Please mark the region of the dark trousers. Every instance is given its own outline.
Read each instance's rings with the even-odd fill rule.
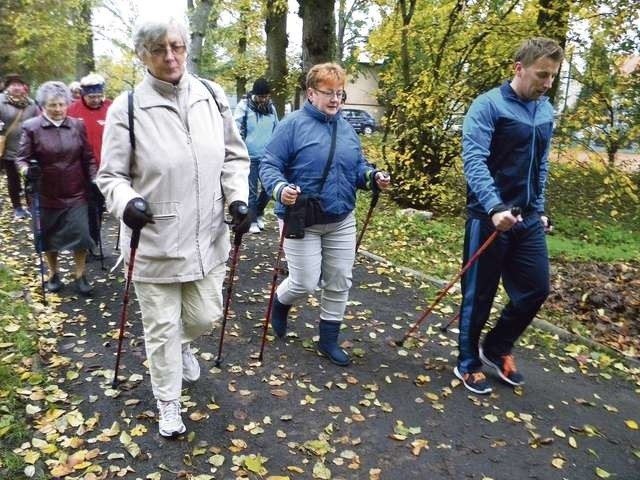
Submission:
[[[14,161],[5,160],[1,160],[6,173],[8,190],[11,202],[14,209],[21,207],[21,194],[22,188],[19,174]]]
[[[460,313],[460,326],[458,368],[462,373],[479,371],[481,365],[478,349],[481,332],[488,319],[496,292],[501,278],[509,300],[495,325],[487,334],[483,343],[484,352],[495,357],[510,353],[516,341],[531,322],[549,294],[549,265],[545,234],[538,214],[532,214],[506,232],[500,233],[490,246],[478,259],[462,278],[462,291],[463,297]],[[470,218],[466,221],[463,260],[465,264],[495,229],[489,219]]]

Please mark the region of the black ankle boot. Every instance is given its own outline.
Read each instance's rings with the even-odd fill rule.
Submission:
[[[56,273],[46,282],[45,286],[48,292],[54,293],[60,291],[63,286],[63,283],[57,273]]]
[[[74,282],[76,291],[79,295],[88,296],[92,293],[92,288],[88,282],[84,274],[80,277],[76,278],[75,282]]]

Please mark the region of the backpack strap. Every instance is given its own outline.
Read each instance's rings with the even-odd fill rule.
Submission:
[[[199,77],[196,77],[207,89],[211,95],[221,115],[222,115],[222,113],[221,108],[214,91],[210,84],[204,79]]]
[[[134,91],[130,90],[128,93],[128,118],[129,132],[129,136],[131,147],[134,153],[136,148],[136,143],[134,129]]]

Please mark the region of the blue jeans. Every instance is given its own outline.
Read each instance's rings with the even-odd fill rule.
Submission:
[[[248,178],[249,186],[249,208],[252,220],[255,221],[257,217],[264,215],[264,210],[270,199],[262,185],[259,176],[259,170],[260,158],[256,159],[252,158],[250,162],[250,170]]]
[[[501,278],[509,300],[494,327],[487,333],[482,348],[490,357],[498,357],[510,353],[516,341],[533,319],[548,295],[550,286],[548,253],[544,231],[539,215],[532,214],[506,232],[500,233],[491,245],[462,277],[462,304],[460,309],[458,369],[462,373],[478,371],[481,367],[478,350],[481,332],[489,317],[492,304]],[[477,251],[494,229],[489,219],[468,218],[465,229],[464,264]]]

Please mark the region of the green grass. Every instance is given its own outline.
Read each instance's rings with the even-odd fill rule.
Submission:
[[[555,233],[548,238],[550,257],[573,261],[640,261],[640,204],[638,197],[639,176],[633,177],[597,166],[589,169],[583,165],[565,165],[553,164],[548,189],[548,210],[554,222]],[[435,211],[432,221],[416,215],[402,215],[398,206],[383,193],[364,238],[362,247],[397,264],[415,269],[440,278],[449,278],[460,268],[464,221],[463,216],[440,215]],[[361,226],[369,206],[371,196],[361,192],[358,199],[357,214]],[[463,202],[463,192],[457,192],[458,201]],[[450,184],[460,184],[459,179]]]
[[[21,297],[22,287],[14,280],[6,269],[0,267],[0,457],[0,478],[22,478],[24,466],[23,459],[11,451],[23,442],[32,439],[25,418],[25,404],[16,393],[16,389],[28,386],[28,382],[21,374],[27,367],[30,360],[37,350],[37,335],[31,328],[34,321],[29,308]],[[19,327],[16,331],[15,326]]]

